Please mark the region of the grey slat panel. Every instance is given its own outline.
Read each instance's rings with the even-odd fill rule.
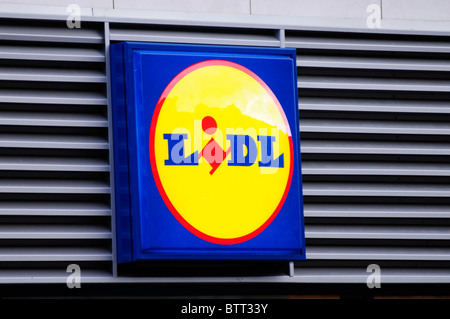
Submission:
[[[400,226],[378,225],[309,225],[305,227],[305,238],[312,238],[345,239],[402,239],[406,240],[410,239],[439,240],[450,240],[450,226],[446,227],[432,226]]]
[[[297,67],[335,68],[356,69],[383,70],[401,70],[424,71],[450,71],[450,62],[446,60],[414,59],[396,58],[358,57],[354,56],[350,57],[346,56],[321,56],[301,55],[301,54],[297,56]]]
[[[82,283],[186,283],[280,283],[353,283],[366,285],[368,274],[365,267],[334,268],[330,267],[313,268],[311,267],[303,267],[301,268],[296,268],[294,276],[253,276],[231,277],[134,277],[121,276],[113,279],[109,272],[105,271],[90,269],[82,269]],[[399,283],[415,284],[426,283],[450,283],[450,274],[448,270],[435,268],[426,270],[418,269],[398,268],[392,269],[386,268],[382,268],[382,284]],[[0,269],[0,283],[4,284],[19,283],[55,283],[66,284],[68,274],[65,267],[58,269]]]
[[[371,196],[375,197],[379,196],[392,197],[450,197],[450,186],[445,184],[398,184],[376,183],[331,183],[303,182],[303,191],[305,196],[349,196],[353,197],[362,196]]]
[[[30,60],[45,61],[58,61],[101,62],[105,62],[105,56],[103,51],[91,48],[85,48],[47,47],[16,46],[0,45],[0,59]]]
[[[86,69],[87,70],[77,69],[36,68],[24,67],[0,67],[0,80],[19,81],[41,81],[64,82],[76,82],[99,83],[106,83],[106,78],[105,74],[99,71]]]
[[[33,261],[31,262],[46,261],[67,261],[71,262],[78,261],[108,261],[112,260],[111,250],[107,249],[103,249],[94,247],[85,247],[81,248],[75,247],[66,247],[62,248],[58,247],[14,247],[10,248],[10,247],[5,248],[1,247],[0,250],[0,261],[21,261],[26,262]]]
[[[344,260],[409,260],[417,260],[446,261],[450,260],[450,248],[419,247],[388,247],[382,246],[378,247],[338,246],[309,246],[306,250],[307,259],[321,259]]]
[[[158,42],[186,43],[209,44],[234,45],[272,46],[280,46],[280,41],[275,36],[257,35],[235,34],[228,34],[205,32],[198,32],[176,31],[171,32],[151,30],[151,31],[142,30],[126,29],[112,28],[110,32],[110,39],[113,41],[135,41]]]
[[[406,101],[398,100],[387,100],[357,99],[328,98],[318,97],[302,97],[299,101],[299,109],[301,113],[303,110],[318,111],[328,111],[332,112],[339,111],[375,112],[409,113],[415,113],[450,114],[450,103],[443,101],[422,101],[410,100]]]
[[[395,121],[384,121],[352,120],[334,120],[324,118],[326,119],[302,119],[300,123],[300,132],[330,132],[334,133],[383,134],[415,134],[450,135],[450,124],[443,122]]]
[[[434,92],[450,92],[450,81],[406,79],[378,78],[337,77],[315,76],[299,76],[298,87],[300,89],[319,89],[362,90],[376,91],[374,90],[393,91]]]
[[[105,204],[93,202],[0,202],[0,216],[111,216],[111,208]]]
[[[359,204],[355,203],[347,204],[340,204],[336,203],[330,204],[319,204],[307,203],[304,207],[304,213],[305,217],[326,217],[351,218],[406,218],[450,218],[450,206],[424,205],[417,204],[413,205],[403,204],[399,205],[377,204]]]
[[[106,194],[110,193],[110,188],[107,184],[97,181],[59,180],[47,180],[43,179],[35,180],[7,179],[0,179],[0,193],[31,193],[42,194],[46,193],[63,194]]]
[[[334,141],[322,140],[304,140],[301,144],[301,149],[302,153],[343,154],[383,154],[406,155],[450,155],[450,144],[442,143],[405,142],[379,141],[344,141],[338,140]]]
[[[367,272],[365,267],[349,267],[341,268],[323,267],[319,268],[307,267],[300,267],[295,269],[293,281],[300,283],[357,283],[366,284],[366,281],[370,273]],[[440,269],[436,268],[426,269],[395,268],[381,267],[382,284],[397,283],[405,283],[409,284],[422,283],[436,283],[440,284],[445,283],[450,283],[450,271],[447,269]]]
[[[110,229],[94,225],[63,225],[65,224],[57,225],[46,225],[24,224],[19,224],[17,225],[11,224],[0,225],[0,239],[111,239],[112,237]]]
[[[0,111],[0,125],[49,126],[74,127],[108,127],[107,119],[103,116],[96,114],[70,113],[42,112],[22,112]]]
[[[0,102],[9,103],[25,103],[48,104],[66,104],[89,105],[106,105],[107,101],[105,95],[96,92],[62,91],[55,91],[33,90],[26,90],[20,89],[14,90],[0,89]]]
[[[17,19],[10,24],[6,19],[0,27],[0,39],[5,40],[0,46],[0,59],[4,59],[0,68],[0,81],[7,84],[0,90],[0,101],[5,107],[0,109],[0,126],[4,126],[0,139],[1,154],[0,159],[0,170],[5,178],[0,179],[0,193],[4,199],[0,201],[0,215],[3,221],[0,225],[0,262],[16,262],[19,268],[15,278],[0,278],[0,282],[28,282],[30,272],[40,272],[43,276],[39,282],[52,282],[59,272],[51,262],[61,262],[74,263],[88,261],[91,266],[102,270],[93,272],[93,282],[104,276],[111,279],[112,248],[113,233],[110,226],[112,212],[108,199],[112,196],[109,181],[110,166],[107,159],[110,147],[107,137],[108,130],[106,84],[104,35],[103,24],[86,24],[80,29],[69,29],[64,27],[64,22],[59,24],[45,21],[25,22],[22,26]],[[89,273],[89,269],[83,269],[83,276]],[[32,172],[29,178],[25,177],[26,172]],[[53,172],[51,176],[45,177],[46,172]],[[85,172],[79,178],[76,172]],[[66,278],[65,268],[61,270]]]
[[[232,277],[134,277],[121,276],[113,279],[109,272],[105,271],[90,269],[82,269],[82,283],[177,283],[261,283],[355,283],[365,285],[369,274],[364,267],[349,267],[344,269],[328,267],[315,268],[309,267],[304,267],[300,268],[296,268],[294,276],[254,276]],[[394,269],[382,268],[382,284],[397,283],[417,284],[418,283],[450,283],[450,272],[446,269],[439,269],[435,268],[424,271],[420,269],[396,268]],[[68,274],[65,267],[58,269],[0,269],[0,283],[4,284],[17,283],[55,283],[66,284]]]
[[[106,139],[93,136],[71,136],[57,135],[35,134],[0,134],[0,147],[29,148],[44,148],[67,149],[109,149],[109,145]]]
[[[26,26],[16,26],[0,25],[0,40],[28,41],[61,42],[84,43],[104,43],[103,35],[101,31],[85,28],[75,28],[71,29],[62,27]]]
[[[315,38],[311,37],[293,36],[288,34],[287,32],[285,40],[286,46],[305,49],[346,50],[375,51],[400,52],[419,52],[442,53],[450,53],[450,46],[447,42],[427,41],[387,40],[362,39],[340,38],[333,38],[319,37]]]
[[[55,283],[66,284],[69,273],[66,272],[67,267],[59,267],[61,268],[53,269],[0,269],[0,283],[3,284],[32,283],[38,284],[43,283]],[[108,271],[82,268],[82,283],[93,283],[104,282],[106,278],[112,278],[112,274]]]
[[[77,171],[100,172],[109,172],[110,168],[107,162],[99,159],[83,158],[46,157],[24,157],[4,156],[0,156],[0,170],[14,170],[37,171]]]
[[[305,161],[302,165],[302,173],[305,175],[390,175],[397,176],[395,175],[418,176],[450,176],[450,164],[434,163],[394,163],[372,162],[340,162],[318,161],[311,162]]]
[[[441,262],[450,260],[450,250],[446,247],[431,247],[433,241],[449,240],[450,227],[426,225],[427,221],[450,218],[450,207],[447,203],[450,189],[447,184],[429,184],[421,182],[421,177],[446,177],[449,172],[446,156],[450,155],[450,146],[447,142],[448,128],[445,122],[433,122],[430,117],[409,121],[375,119],[380,113],[399,114],[449,114],[450,106],[445,94],[450,86],[444,75],[441,79],[426,78],[422,75],[437,71],[442,75],[450,70],[450,60],[433,55],[450,51],[449,41],[409,41],[407,37],[397,39],[367,39],[323,37],[298,37],[286,30],[286,45],[300,48],[297,53],[300,124],[302,154],[316,154],[302,162],[302,173],[306,176],[321,176],[316,182],[303,182],[307,259],[314,260],[340,261],[339,267],[304,267],[301,262],[296,264],[294,282],[365,282],[368,275],[363,268],[356,273],[352,262],[358,260],[374,263],[384,260],[396,261],[401,270],[383,266],[383,282],[434,283],[450,282],[450,272],[446,266],[436,269]],[[351,155],[404,155],[395,162],[366,161],[361,161],[359,156],[352,159]],[[398,183],[390,184],[377,182],[379,176],[415,176],[416,184]],[[430,100],[407,99],[406,93],[399,99],[395,94],[399,92],[430,92]],[[365,180],[357,183],[327,181],[327,176],[346,180],[346,176],[365,176]],[[388,225],[390,217],[405,220],[405,224]],[[366,70],[363,76],[352,76],[348,69]],[[421,260],[429,262],[428,266],[412,268],[413,263]],[[395,70],[408,71],[409,78],[399,78]],[[321,134],[335,134],[332,139],[312,139]],[[345,161],[332,158],[333,154],[346,154]],[[442,156],[442,163],[432,162],[430,156]],[[330,202],[320,203],[316,196],[326,196]],[[419,246],[404,246],[407,240],[414,240]],[[416,218],[424,220],[424,224],[408,224]],[[417,135],[427,136],[427,142],[414,139]],[[414,156],[415,162],[406,162],[406,156]],[[351,119],[344,119],[344,112],[351,112]],[[322,70],[334,76],[318,76]],[[323,97],[319,90],[329,90]],[[377,133],[384,139],[375,141]],[[395,140],[399,134],[405,141]],[[311,111],[303,118],[302,111]],[[384,274],[389,274],[389,279],[384,280]],[[365,140],[364,134],[372,135]],[[347,224],[348,217],[354,221]],[[374,120],[369,119],[373,112]],[[338,114],[340,119],[333,119]]]

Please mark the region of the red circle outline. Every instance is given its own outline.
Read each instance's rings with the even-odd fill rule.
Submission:
[[[275,218],[278,214],[285,201],[289,191],[293,174],[294,162],[294,154],[292,138],[289,124],[285,115],[284,111],[275,95],[262,79],[250,70],[239,64],[230,61],[222,60],[208,60],[196,63],[188,67],[175,76],[163,91],[155,107],[150,127],[149,142],[149,155],[155,183],[164,202],[174,217],[189,231],[193,234],[202,239],[215,244],[228,245],[236,244],[244,242],[260,234]],[[228,66],[239,70],[247,74],[257,81],[269,94],[277,106],[287,129],[290,148],[290,164],[289,175],[286,187],[282,197],[279,203],[274,211],[271,215],[262,225],[252,232],[244,236],[232,238],[221,238],[208,235],[198,230],[186,221],[173,205],[167,195],[161,182],[156,163],[155,152],[155,135],[157,120],[166,98],[175,85],[186,75],[198,69],[205,67],[215,65]]]

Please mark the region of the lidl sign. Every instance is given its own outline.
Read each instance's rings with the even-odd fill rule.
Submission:
[[[305,258],[297,94],[295,49],[139,43],[125,42],[111,45],[111,55],[116,213],[118,262],[159,259],[226,259],[297,260]]]

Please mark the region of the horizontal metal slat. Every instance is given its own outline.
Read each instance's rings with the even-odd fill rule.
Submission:
[[[67,149],[109,149],[109,145],[106,139],[93,136],[72,136],[56,135],[34,134],[0,134],[0,147],[25,148],[44,148]]]
[[[0,182],[0,193],[32,193],[41,194],[47,193],[62,194],[106,194],[110,193],[110,188],[107,184],[97,181],[59,180],[32,180],[10,179],[2,179]]]
[[[109,167],[108,163],[102,160],[86,158],[72,158],[50,157],[26,157],[4,156],[0,156],[0,170],[14,170],[37,171],[78,171],[101,172],[109,172]]]
[[[450,53],[450,45],[445,42],[421,41],[389,40],[361,39],[341,38],[331,38],[321,37],[314,38],[310,37],[294,36],[286,34],[285,43],[287,47],[294,47],[302,49],[344,50],[374,51],[401,52],[420,52],[443,53]]]
[[[450,197],[450,186],[438,184],[395,184],[361,183],[329,183],[303,182],[303,194],[306,196],[348,196],[352,197],[361,196],[375,197],[379,196],[388,197]]]
[[[299,101],[299,111],[345,111],[368,112],[381,112],[404,113],[429,113],[450,114],[450,103],[443,101],[412,101],[390,100],[356,99],[326,98],[318,97],[302,97]]]
[[[319,56],[301,55],[297,55],[297,67],[304,67],[327,68],[354,69],[386,70],[400,70],[423,71],[450,71],[450,61],[444,60],[418,59],[385,58],[373,57],[359,57],[337,56]]]
[[[301,144],[301,149],[302,153],[327,154],[383,154],[406,155],[450,155],[450,145],[443,143],[398,142],[382,141],[339,141],[317,140],[303,140]]]
[[[125,276],[113,277],[109,271],[82,268],[82,283],[185,283],[238,283],[303,283],[356,283],[366,285],[369,274],[366,267],[322,267],[318,268],[308,267],[295,267],[293,276],[280,275],[270,276],[253,276],[227,277],[155,277],[135,277]],[[450,272],[446,269],[432,268],[422,269],[400,268],[392,268],[382,267],[382,284],[397,283],[404,283],[408,284],[419,283],[450,283]],[[4,284],[17,283],[57,283],[66,284],[69,273],[66,272],[66,267],[62,267],[58,269],[0,269],[0,283]]]
[[[70,127],[108,127],[108,122],[105,117],[97,114],[75,113],[38,112],[20,112],[0,111],[0,125],[36,126],[47,126]]]
[[[88,105],[107,105],[107,98],[102,94],[97,92],[81,91],[55,91],[35,90],[31,90],[13,89],[15,90],[0,89],[0,102],[7,103],[25,103],[48,104],[65,104]]]
[[[444,122],[430,122],[408,121],[404,121],[354,120],[343,120],[321,119],[300,119],[300,132],[320,132],[343,133],[374,134],[404,134],[437,135],[450,135],[450,125]]]
[[[105,62],[105,56],[103,50],[88,48],[76,48],[56,47],[58,48],[44,47],[18,46],[12,46],[0,45],[0,59],[28,60],[47,61],[61,61],[84,62]]]
[[[381,91],[402,91],[425,92],[450,92],[450,81],[407,79],[377,78],[345,77],[341,77],[337,76],[333,77],[311,76],[300,76],[298,82],[298,89],[322,89],[345,90],[358,90]]]
[[[65,284],[70,273],[67,273],[67,266],[59,269],[52,268],[48,269],[31,268],[27,269],[0,269],[0,283],[4,284],[13,283],[11,284],[24,283],[60,283]],[[107,281],[112,281],[112,273],[108,271],[104,270],[87,269],[83,268],[82,271],[82,283],[95,283]]]
[[[367,267],[350,267],[322,267],[318,268],[308,267],[296,267],[294,271],[293,281],[304,283],[357,283],[366,284],[368,277],[371,273],[367,271]],[[409,284],[420,283],[450,283],[450,270],[446,269],[432,268],[427,268],[423,269],[417,268],[413,269],[409,268],[397,268],[381,267],[382,284],[395,283],[405,283]]]
[[[275,36],[263,35],[229,34],[223,33],[201,32],[175,31],[157,31],[122,29],[111,28],[110,33],[110,39],[114,41],[135,41],[158,42],[189,43],[207,44],[236,45],[270,46],[280,46],[280,41]]]
[[[2,201],[0,204],[0,216],[111,216],[111,208],[104,204],[92,202],[8,202]]]
[[[307,259],[321,259],[344,260],[427,260],[450,260],[450,248],[441,248],[427,247],[423,248],[413,247],[375,247],[341,246],[310,246],[306,248],[306,255]]]
[[[0,67],[0,80],[15,81],[40,81],[61,82],[106,83],[106,75],[100,71],[85,69],[87,70],[62,69],[38,68]]]
[[[87,28],[75,28],[71,29],[62,27],[29,26],[28,26],[18,26],[0,25],[0,40],[28,41],[62,42],[81,43],[103,43],[103,35],[101,31]]]
[[[46,225],[24,224],[17,225],[11,224],[7,224],[3,225],[0,225],[0,239],[112,239],[111,231],[104,227],[93,225]]]
[[[399,205],[377,204],[379,205],[371,204],[340,204],[336,203],[330,204],[317,204],[309,203],[304,205],[304,216],[307,217],[354,218],[450,218],[450,206],[420,205],[411,205],[405,204]]]
[[[394,163],[372,162],[339,162],[317,161],[312,162],[306,161],[302,163],[302,173],[306,175],[386,175],[401,176],[399,175],[414,176],[450,176],[450,165],[438,163]]]
[[[108,261],[112,260],[112,255],[110,250],[106,249],[91,247],[85,247],[81,248],[73,247],[15,247],[0,247],[0,261],[69,261],[73,262],[78,261]]]
[[[399,239],[406,240],[410,239],[437,240],[450,240],[450,227],[426,226],[405,226],[375,225],[368,226],[364,225],[305,225],[305,238],[347,239],[391,239],[395,240]]]
[[[366,284],[369,274],[366,267],[322,267],[318,268],[308,267],[295,267],[293,276],[278,275],[270,276],[218,277],[152,277],[130,277],[125,276],[113,277],[109,271],[104,270],[88,269],[82,268],[82,283],[175,283],[234,283],[238,282],[253,283],[353,283]],[[416,283],[450,283],[450,272],[446,269],[432,268],[422,269],[400,268],[392,268],[382,267],[382,284],[395,283],[405,283],[409,284]],[[66,267],[62,267],[58,269],[0,269],[0,283],[4,284],[17,283],[57,283],[66,284],[69,273],[66,272]]]

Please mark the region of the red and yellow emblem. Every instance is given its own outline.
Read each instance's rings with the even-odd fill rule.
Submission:
[[[162,94],[156,106],[152,119],[149,137],[149,149],[152,172],[160,194],[174,217],[193,234],[209,242],[225,245],[241,243],[258,235],[272,222],[280,210],[288,193],[293,171],[293,146],[290,128],[280,103],[268,86],[253,72],[239,64],[223,60],[208,60],[190,66],[182,71],[171,81]]]

